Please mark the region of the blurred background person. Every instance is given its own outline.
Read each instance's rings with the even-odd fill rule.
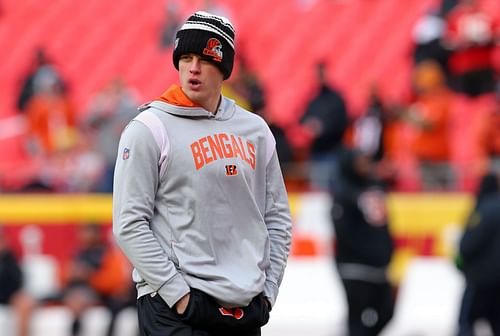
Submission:
[[[459,336],[476,336],[475,325],[479,320],[487,320],[494,335],[500,335],[500,202],[500,188],[499,177],[497,173],[490,172],[483,176],[476,195],[475,205],[469,217],[459,244],[458,265],[465,277],[466,285],[461,304],[459,319]]]
[[[397,171],[394,160],[394,148],[397,144],[398,119],[396,110],[384,103],[376,85],[373,85],[371,89],[368,104],[364,114],[353,121],[352,127],[353,147],[367,154],[374,163],[377,174],[382,182],[390,189],[394,187],[397,179]]]
[[[25,106],[25,110],[28,126],[28,147],[31,153],[36,156],[48,157],[59,150],[63,149],[72,144],[76,135],[76,110],[67,92],[62,85],[57,76],[49,73],[53,70],[46,68],[39,71],[44,73],[43,75],[39,74],[34,82],[35,91]]]
[[[373,175],[373,163],[369,155],[357,150],[347,149],[341,152],[339,159],[339,179],[337,184],[331,191],[333,202],[331,217],[333,222],[336,240],[334,253],[336,266],[346,294],[348,313],[348,336],[361,336],[378,335],[393,316],[394,306],[393,288],[388,279],[388,266],[391,260],[394,248],[393,242],[389,231],[386,207],[385,192],[378,181]]]
[[[446,28],[446,22],[444,17],[449,9],[445,10],[441,4],[440,8],[434,8],[420,17],[415,24],[412,31],[412,35],[414,47],[413,52],[413,62],[414,66],[424,61],[433,60],[437,62],[447,75],[449,52],[449,50],[443,46],[443,38]]]
[[[33,53],[33,58],[31,67],[23,78],[17,100],[17,109],[21,112],[25,112],[25,110],[32,98],[36,96],[41,91],[45,90],[47,81],[55,83],[60,87],[63,92],[66,88],[66,84],[58,70],[49,58],[43,48],[39,47]]]
[[[309,170],[308,175],[310,184],[313,189],[328,190],[330,184],[336,180],[336,160],[338,152],[343,146],[344,135],[348,126],[348,113],[344,98],[340,92],[332,87],[327,81],[326,66],[325,62],[321,62],[316,65],[317,93],[311,99],[307,105],[306,109],[297,126],[293,127],[290,131],[289,137],[295,147],[299,147],[306,146],[309,153]]]
[[[0,224],[0,305],[7,305],[12,309],[16,323],[16,333],[11,330],[12,336],[30,336],[30,323],[32,314],[37,304],[35,299],[25,291],[21,266],[9,245],[9,243],[4,235],[2,226]]]
[[[452,97],[447,85],[445,75],[440,65],[436,61],[427,60],[420,63],[415,67],[412,81],[415,97],[414,101],[402,115],[404,119],[414,129],[414,135],[411,150],[416,159],[419,170],[422,189],[427,191],[446,190],[452,190],[455,182],[452,168],[450,164],[451,154],[450,134],[451,126],[451,119],[450,106]]]
[[[108,336],[113,336],[116,316],[123,308],[135,305],[135,296],[131,279],[129,279],[129,273],[130,267],[118,249],[110,243],[102,225],[90,223],[82,225],[79,232],[79,245],[76,249],[74,257],[64,271],[64,289],[62,295],[62,303],[69,308],[73,316],[71,334],[77,336],[82,330],[81,319],[84,312],[93,306],[102,305],[109,310],[111,318],[107,333]]]

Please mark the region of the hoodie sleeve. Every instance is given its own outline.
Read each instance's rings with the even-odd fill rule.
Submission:
[[[115,169],[113,200],[113,233],[117,243],[136,269],[139,274],[147,283],[151,287],[160,294],[167,304],[171,307],[184,295],[189,292],[189,287],[183,278],[178,272],[150,228],[150,222],[154,214],[155,202],[155,196],[159,180],[159,163],[162,156],[162,151],[155,139],[152,130],[140,121],[133,120],[124,131],[120,140]]]
[[[290,250],[291,240],[292,224],[287,194],[276,151],[274,148],[270,153],[271,155],[266,168],[266,196],[265,221],[270,239],[270,265],[266,271],[266,281],[264,290],[264,294],[273,307],[278,293],[279,287],[283,278],[286,265]]]

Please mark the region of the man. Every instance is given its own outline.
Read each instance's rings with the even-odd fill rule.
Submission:
[[[347,322],[349,336],[375,336],[380,334],[383,329],[392,318],[394,309],[393,291],[387,275],[388,267],[392,257],[394,245],[389,231],[385,200],[385,193],[378,180],[373,174],[373,162],[369,154],[356,149],[344,149],[339,156],[339,182],[331,191],[333,200],[332,217],[336,237],[335,252],[335,263],[345,291],[348,309]]]
[[[321,62],[316,65],[316,74],[318,82],[318,91],[313,98],[309,101],[304,114],[300,120],[299,125],[291,129],[292,138],[296,148],[301,148],[305,145],[309,151],[310,157],[309,180],[311,187],[315,189],[326,190],[333,184],[337,183],[337,157],[339,152],[343,147],[343,143],[344,135],[348,126],[349,118],[345,100],[340,91],[330,85],[327,80],[326,64]]]
[[[133,276],[138,292],[138,312],[141,335],[260,335],[260,327],[268,321],[270,309],[275,302],[286,264],[291,242],[291,220],[286,192],[272,134],[262,118],[241,108],[221,94],[222,81],[230,77],[234,58],[234,28],[226,18],[203,12],[195,12],[176,33],[173,63],[179,73],[180,85],[171,86],[160,98],[141,107],[141,113],[131,121],[122,134],[115,171],[113,205],[113,227],[116,240],[134,266]]]

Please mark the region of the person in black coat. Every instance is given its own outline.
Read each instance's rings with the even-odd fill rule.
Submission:
[[[500,185],[498,175],[489,172],[482,178],[477,194],[475,207],[469,217],[459,245],[459,260],[458,265],[465,277],[466,285],[462,300],[459,318],[459,336],[474,336],[474,323],[480,319],[485,320],[489,323],[494,335],[500,335]]]
[[[393,289],[387,277],[387,269],[393,253],[393,244],[388,227],[388,222],[385,203],[385,194],[379,182],[371,176],[373,164],[369,155],[357,150],[347,149],[341,152],[339,159],[339,179],[336,187],[332,188],[333,205],[332,210],[332,220],[334,225],[336,241],[335,248],[335,261],[345,291],[348,308],[348,335],[353,336],[378,335],[393,316],[394,306]]]
[[[307,137],[309,142],[310,159],[309,178],[312,187],[325,191],[330,183],[335,183],[336,177],[337,153],[343,148],[344,142],[344,136],[349,124],[349,117],[344,95],[327,81],[326,64],[322,62],[317,64],[316,69],[316,73],[319,87],[317,92],[308,103],[304,114],[300,120],[300,127],[303,133],[297,137]]]

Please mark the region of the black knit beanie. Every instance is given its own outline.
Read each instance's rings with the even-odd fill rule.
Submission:
[[[219,68],[223,74],[225,79],[229,78],[232,71],[234,60],[234,43],[235,31],[233,26],[227,18],[201,11],[198,11],[189,17],[177,33],[175,43],[173,54],[173,62],[176,69],[179,70],[179,62],[181,55],[191,53],[199,55],[211,62]]]

